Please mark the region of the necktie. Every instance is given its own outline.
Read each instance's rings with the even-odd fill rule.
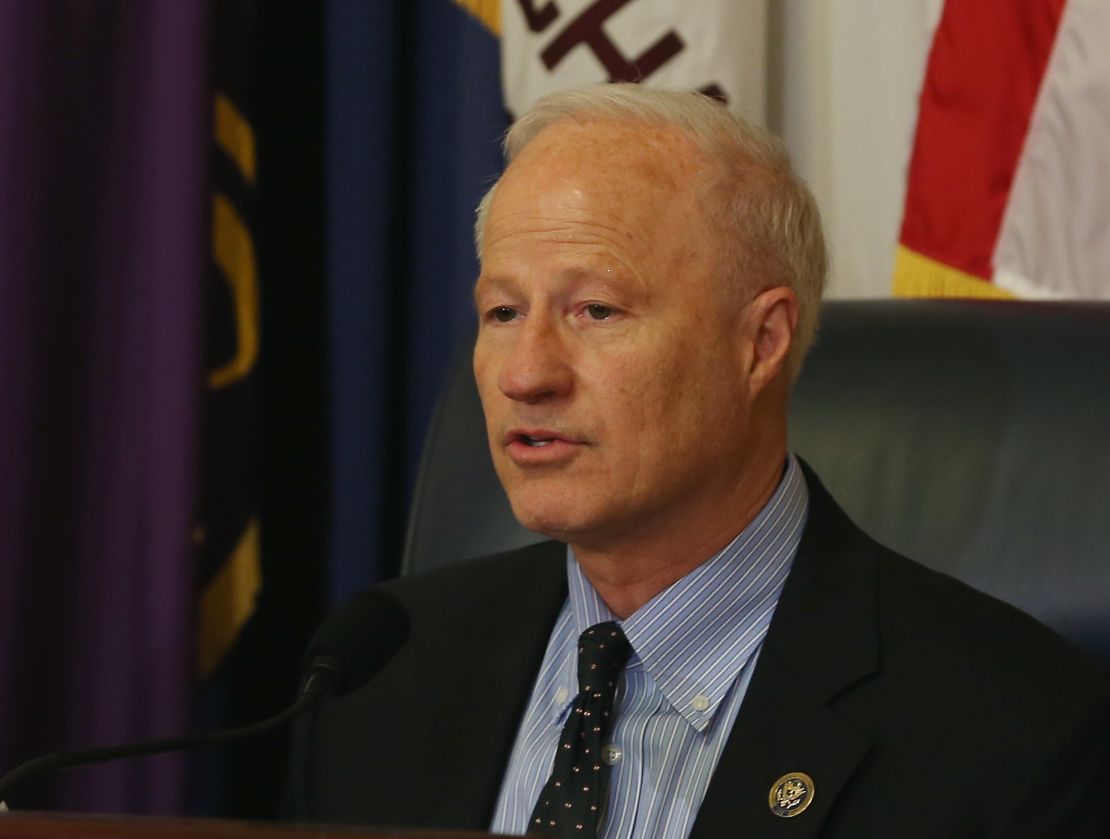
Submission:
[[[564,837],[595,837],[605,798],[608,767],[600,757],[608,729],[619,675],[629,656],[631,648],[620,627],[613,621],[589,627],[579,638],[577,663],[579,690],[561,734],[550,777],[541,791],[529,823],[529,832]]]

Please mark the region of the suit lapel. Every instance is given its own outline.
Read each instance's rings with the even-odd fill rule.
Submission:
[[[442,680],[442,692],[436,702],[437,711],[431,722],[431,744],[420,776],[427,789],[436,790],[420,820],[427,825],[488,829],[512,746],[556,617],[566,598],[565,545],[544,543],[519,551],[511,569],[491,595],[481,595],[483,602],[471,611],[473,622],[458,628]],[[488,580],[474,590],[489,592]]]
[[[805,533],[758,660],[751,683],[691,833],[691,839],[704,839],[743,831],[755,836],[816,837],[855,768],[871,748],[870,738],[841,719],[829,705],[833,699],[875,672],[877,664],[876,564],[870,541],[850,523],[808,468],[804,468],[810,495],[810,510]],[[774,785],[785,774],[803,772],[813,780],[812,803],[790,819],[773,815],[768,798]]]

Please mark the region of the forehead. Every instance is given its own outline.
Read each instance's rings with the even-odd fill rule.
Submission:
[[[599,176],[622,173],[625,180],[645,179],[675,186],[685,177],[706,164],[706,156],[690,138],[676,128],[633,120],[621,121],[613,119],[578,121],[567,118],[555,122],[540,131],[520,152],[509,169],[523,169],[534,165],[573,169],[582,166],[590,167]]]
[[[696,187],[709,165],[706,155],[689,139],[673,128],[605,121],[578,123],[564,119],[545,128],[525,147],[507,169],[492,198],[486,233],[487,242],[530,218],[590,219],[644,231],[673,225],[675,220],[696,210]]]

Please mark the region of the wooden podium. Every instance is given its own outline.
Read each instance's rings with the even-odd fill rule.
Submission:
[[[142,817],[17,812],[0,814],[0,839],[491,839],[493,834],[472,832],[411,830],[396,828],[379,829],[358,827],[196,819],[169,819]]]

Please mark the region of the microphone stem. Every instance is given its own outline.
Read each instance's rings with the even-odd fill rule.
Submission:
[[[8,792],[23,780],[39,773],[63,769],[72,769],[117,758],[136,757],[170,751],[190,749],[222,743],[263,733],[294,718],[316,701],[323,691],[309,687],[293,705],[273,716],[260,722],[237,728],[149,741],[122,746],[92,748],[70,752],[47,754],[21,764],[0,778],[0,801],[4,801]]]

